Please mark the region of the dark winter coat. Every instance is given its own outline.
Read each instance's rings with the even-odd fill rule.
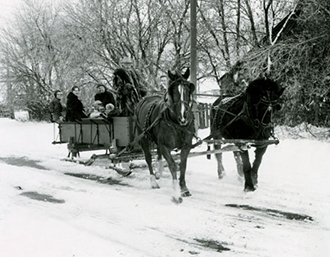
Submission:
[[[80,120],[83,118],[87,118],[87,117],[84,111],[84,107],[82,103],[74,93],[70,92],[67,97],[67,104],[66,117],[66,121],[73,121]]]
[[[127,70],[122,68],[119,68],[114,71],[113,76],[114,74],[113,84],[114,88],[117,92],[117,108],[121,116],[130,116],[134,114],[134,110],[136,105],[142,97],[146,96],[147,92],[146,87],[145,88],[146,83],[142,79],[135,71],[131,70]]]
[[[112,93],[108,91],[106,91],[102,93],[97,93],[94,98],[96,102],[98,100],[102,102],[103,106],[106,107],[106,105],[110,103],[114,105],[115,107],[115,101],[114,97]]]
[[[61,103],[60,99],[59,99],[55,97],[51,102],[49,105],[49,111],[51,115],[51,120],[52,122],[56,122],[60,121],[60,117],[63,116],[64,108]]]

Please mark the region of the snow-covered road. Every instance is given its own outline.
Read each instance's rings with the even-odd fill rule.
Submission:
[[[53,257],[154,256],[229,256],[292,257],[329,256],[330,248],[330,143],[307,139],[282,139],[278,146],[270,146],[261,165],[258,191],[251,193],[244,193],[242,183],[237,178],[234,161],[231,153],[224,154],[224,160],[228,175],[222,180],[217,179],[215,158],[208,160],[204,157],[191,158],[188,162],[187,184],[192,194],[190,198],[184,198],[183,204],[175,205],[170,201],[171,187],[170,175],[167,170],[159,183],[162,188],[154,190],[150,188],[148,172],[144,170],[138,170],[128,177],[124,178],[99,164],[88,167],[60,160],[67,155],[66,145],[52,145],[53,135],[53,125],[48,123],[20,122],[1,118],[0,123],[1,140],[0,147],[0,247],[1,256],[12,257]],[[93,178],[104,178],[101,182],[80,178],[84,174]],[[88,158],[92,153],[84,152],[81,158]]]

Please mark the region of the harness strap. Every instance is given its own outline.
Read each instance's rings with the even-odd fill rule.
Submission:
[[[166,125],[170,127],[174,127],[174,129],[177,129],[182,131],[191,135],[193,135],[194,138],[197,139],[197,142],[189,147],[192,149],[199,145],[203,143],[200,137],[197,136],[196,133],[189,130],[184,127],[186,127],[190,126],[193,121],[194,123],[194,116],[191,117],[193,117],[189,123],[183,127],[182,127],[170,118],[170,116],[164,112],[163,117],[164,115],[164,120]],[[174,113],[172,109],[170,108],[167,109],[167,110],[172,113]]]
[[[268,110],[271,114],[272,116],[272,110],[271,105],[266,111],[261,119],[262,120],[257,119],[253,119],[251,116],[246,99],[245,98],[242,109],[237,115],[230,112],[225,109],[221,108],[220,107],[221,103],[220,103],[214,108],[216,112],[211,125],[212,127],[222,123],[222,119],[224,115],[225,114],[229,114],[233,116],[234,116],[234,118],[228,122],[225,126],[221,128],[223,130],[239,119],[243,119],[246,124],[252,127],[257,136],[265,132],[263,131],[268,128],[271,129],[270,134],[271,137],[275,138],[273,134],[274,132],[273,126],[272,122],[271,122],[267,124],[263,122],[264,119]],[[267,101],[262,99],[255,105],[257,105],[260,103],[267,103],[267,104],[271,103],[271,101]],[[223,115],[219,122],[217,119],[217,117],[220,110],[223,114]],[[237,97],[233,97],[233,98],[226,102],[227,103],[236,98]],[[238,96],[242,96],[244,94],[242,94]],[[261,124],[261,128],[259,127]],[[231,103],[234,104],[235,102]]]
[[[152,128],[158,124],[162,117],[162,115],[161,114],[168,108],[167,105],[164,105],[164,106],[157,118],[154,121],[149,127],[143,129],[142,133],[139,135],[131,142],[121,151],[116,155],[119,156],[125,152],[126,150],[130,148],[142,139]],[[136,125],[140,127],[142,130],[142,126],[136,120]],[[149,108],[155,108],[156,103]]]
[[[204,141],[204,140],[208,140],[212,138],[213,137],[211,133],[210,135],[206,137],[203,139],[199,138],[195,136],[195,138],[196,138],[198,139],[196,143],[191,146],[191,149],[193,149],[198,146],[202,144]]]
[[[247,105],[246,101],[244,99],[242,110],[237,114],[232,113],[225,109],[221,108],[220,107],[221,103],[220,103],[214,108],[216,111],[215,115],[213,119],[213,123],[216,122],[217,122],[217,118],[219,111],[222,111],[223,113],[220,123],[222,122],[223,115],[227,113],[235,117],[221,129],[224,129],[229,126],[234,122],[236,121],[245,115],[249,116]],[[224,102],[226,103],[230,103],[232,100],[231,106],[238,100],[241,98],[238,98],[244,95],[242,94],[240,94],[236,96],[229,99],[229,101]],[[211,124],[212,127],[218,124]],[[235,101],[232,101],[233,100]]]

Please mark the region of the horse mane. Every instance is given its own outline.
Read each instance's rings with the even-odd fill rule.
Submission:
[[[268,97],[278,99],[281,94],[283,93],[284,89],[279,86],[279,84],[272,80],[268,78],[259,78],[255,80],[251,82],[250,82],[245,92],[246,96],[248,102],[251,103],[259,102],[261,98],[266,96],[264,95],[268,95]]]
[[[274,81],[270,79],[266,78],[259,78],[255,80],[251,82],[250,82],[246,90],[247,93],[250,94],[260,94],[260,92],[268,91],[273,92],[277,92],[280,88],[278,84]]]

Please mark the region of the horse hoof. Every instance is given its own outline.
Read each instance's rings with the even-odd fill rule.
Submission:
[[[247,192],[252,192],[256,190],[256,188],[254,187],[245,187],[244,191]]]
[[[151,187],[152,189],[156,189],[160,188],[158,184],[154,175],[151,175],[150,178]]]
[[[183,202],[183,199],[180,197],[175,197],[173,195],[171,201],[176,204],[179,204]]]
[[[225,176],[225,174],[218,174],[218,178],[221,179],[223,179]]]
[[[189,197],[193,195],[188,191],[184,191],[186,192],[182,192],[181,195],[183,197]]]
[[[160,177],[160,173],[156,172],[155,174],[155,178],[158,180],[159,180],[161,176]]]

